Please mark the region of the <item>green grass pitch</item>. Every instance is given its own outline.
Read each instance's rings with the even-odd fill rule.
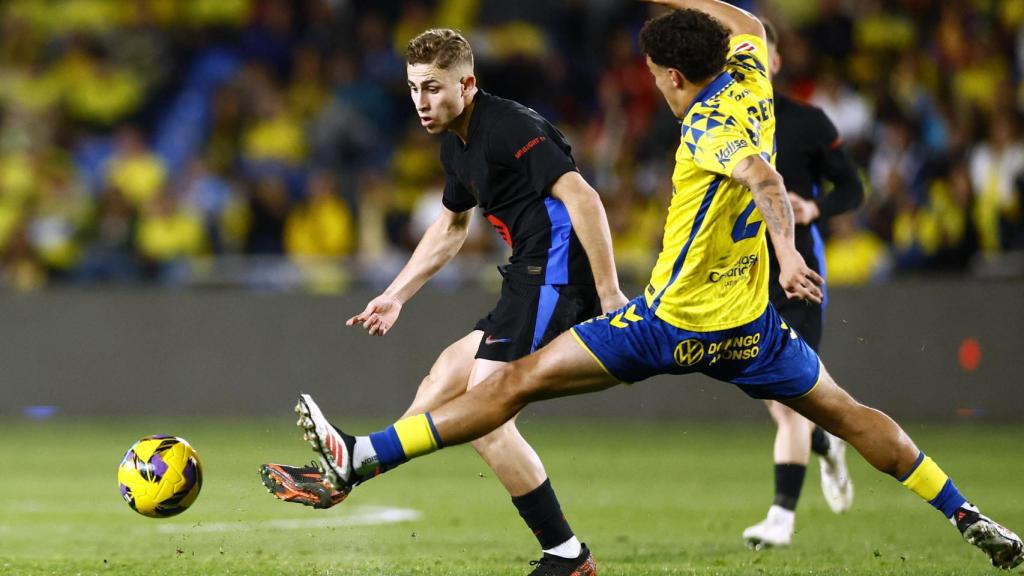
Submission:
[[[0,420],[0,575],[94,575],[523,575],[540,552],[495,478],[469,447],[453,448],[408,464],[359,488],[344,504],[324,512],[273,500],[258,481],[257,464],[272,460],[299,463],[313,456],[287,418],[279,420],[198,420],[107,423],[58,419],[36,422],[17,419]],[[964,543],[940,515],[893,480],[872,471],[856,453],[849,455],[857,492],[853,511],[840,517],[830,513],[819,492],[816,461],[812,463],[800,505],[794,547],[753,553],[744,548],[739,533],[764,515],[772,495],[770,424],[648,423],[579,420],[563,423],[526,421],[521,427],[543,458],[566,513],[578,535],[593,548],[601,575],[994,574],[983,554]],[[1019,458],[1024,426],[913,425],[907,430],[988,514],[1018,531],[1024,528],[1024,459]],[[177,433],[192,442],[204,460],[204,489],[192,508],[174,519],[152,520],[133,513],[120,498],[115,480],[119,458],[137,438],[150,433]],[[419,519],[376,525],[380,510],[415,511]]]

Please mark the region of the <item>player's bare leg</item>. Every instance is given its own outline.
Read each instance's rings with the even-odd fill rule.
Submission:
[[[963,497],[949,478],[931,459],[926,457],[897,423],[882,412],[859,403],[835,383],[822,364],[820,381],[813,390],[803,397],[785,401],[785,403],[825,429],[848,442],[875,468],[897,478],[906,486],[939,510],[957,527],[968,542],[982,549],[989,557],[994,566],[1010,569],[1024,562],[1024,545],[1017,535],[983,515]]]
[[[785,405],[775,401],[766,401],[769,412],[776,426],[776,434],[773,447],[773,458],[776,463],[790,463],[806,465],[809,461],[811,444],[810,437],[814,425],[807,419]]]
[[[428,412],[463,394],[505,365],[506,363],[473,358],[483,333],[475,331],[444,351],[420,385],[415,399],[403,417]],[[517,430],[514,421],[510,421],[490,434],[473,442],[473,446],[496,475],[512,497],[520,496],[534,489],[546,480],[547,475],[539,457]]]
[[[858,450],[867,461],[878,470],[899,478],[910,472],[914,466],[920,452],[909,436],[889,417],[882,412],[859,403],[837,385],[822,365],[820,381],[814,389],[803,397],[784,401],[785,404],[837,436],[844,439]]]
[[[381,465],[392,466],[431,452],[443,445],[447,446],[471,442],[497,429],[514,417],[529,403],[534,401],[603,390],[616,385],[617,381],[606,372],[597,360],[568,333],[564,333],[537,352],[514,362],[506,364],[464,394],[430,412],[403,419],[379,433],[393,440],[376,452],[376,458]],[[328,469],[329,480],[339,489],[348,490],[365,479],[355,468],[349,453],[355,439],[338,431],[327,423],[315,405],[308,405],[308,394],[300,398],[300,412],[305,419],[315,421],[315,430],[308,430],[311,435],[325,437],[320,450]]]
[[[797,499],[778,492],[778,484],[789,484],[783,492],[799,494],[810,453],[813,424],[795,411],[778,402],[765,401],[776,427],[776,433],[773,450],[773,459],[775,464],[777,495],[764,520],[744,530],[743,538],[749,547],[757,549],[790,545],[794,530]]]
[[[430,413],[439,437],[445,446],[469,442],[486,434],[512,418],[531,402],[598,391],[615,386],[618,382],[606,372],[588,350],[581,345],[570,332],[561,335],[538,352],[506,365],[464,395]]]
[[[435,361],[427,375],[423,378],[413,401],[402,417],[427,412],[466,392],[474,364],[474,357],[484,333],[479,330],[475,330],[448,346]]]
[[[513,418],[490,433],[473,441],[472,445],[489,466],[494,471],[505,488],[514,497],[528,493],[544,482],[547,476],[540,458],[518,431]],[[470,380],[470,389],[480,384],[488,377],[502,368],[507,363],[477,359]]]

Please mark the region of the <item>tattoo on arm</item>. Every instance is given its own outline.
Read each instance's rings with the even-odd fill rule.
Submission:
[[[764,160],[755,156],[750,156],[739,163],[733,173],[735,179],[750,189],[755,203],[762,215],[773,241],[782,240],[791,240],[794,236],[794,217],[789,199],[781,178]]]

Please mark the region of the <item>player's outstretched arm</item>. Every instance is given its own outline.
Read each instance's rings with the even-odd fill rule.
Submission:
[[[625,305],[628,301],[620,288],[613,256],[612,240],[605,210],[598,194],[578,172],[570,171],[561,176],[552,186],[551,195],[562,202],[568,211],[573,227],[588,258],[595,280],[595,284],[604,312],[615,310]]]
[[[766,161],[758,155],[751,155],[739,162],[732,172],[732,178],[751,189],[754,201],[764,220],[780,265],[780,273],[779,280],[788,298],[807,299],[821,304],[823,279],[812,269],[807,266],[803,258],[794,246],[794,218],[788,195],[781,175]]]
[[[764,26],[758,18],[747,11],[718,0],[641,0],[647,2],[663,5],[675,9],[694,9],[707,13],[719,21],[730,30],[733,36],[747,34],[757,36],[765,41],[765,33]]]
[[[346,322],[347,327],[361,324],[371,335],[384,335],[396,322],[402,306],[407,301],[435,274],[457,254],[467,237],[472,210],[456,213],[443,206],[440,216],[429,227],[420,241],[410,259],[388,288],[380,295],[371,301],[361,313],[354,316]]]

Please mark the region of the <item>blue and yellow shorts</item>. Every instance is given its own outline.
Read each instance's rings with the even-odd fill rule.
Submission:
[[[694,332],[675,327],[659,318],[648,308],[644,296],[631,301],[622,309],[577,325],[571,329],[574,335],[593,355],[609,374],[623,382],[632,383],[660,374],[683,374],[700,372],[716,379],[735,384],[751,397],[763,399],[791,399],[807,394],[818,382],[820,367],[818,356],[802,338],[785,323],[770,304],[759,318],[745,325],[720,331]]]

